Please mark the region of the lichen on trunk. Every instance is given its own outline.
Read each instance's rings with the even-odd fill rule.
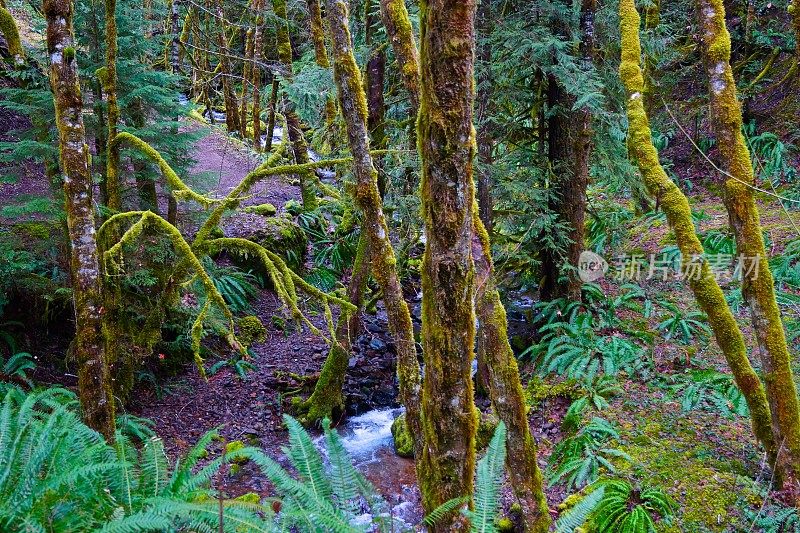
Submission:
[[[475,290],[472,252],[474,187],[473,180],[473,162],[475,143],[473,124],[475,38],[474,29],[476,1],[432,0],[421,4],[420,88],[418,124],[418,141],[422,167],[420,192],[426,235],[426,246],[422,263],[422,336],[425,367],[422,398],[424,452],[418,458],[417,472],[425,511],[430,512],[452,498],[472,497],[475,462],[476,419],[471,374],[475,334],[474,294]],[[433,528],[437,531],[461,531],[469,529],[466,520],[459,513],[451,513]]]
[[[353,158],[353,169],[356,177],[355,200],[365,216],[361,229],[369,237],[369,254],[373,275],[383,293],[389,326],[397,348],[397,367],[401,400],[406,409],[406,414],[410,431],[415,437],[415,452],[422,454],[420,437],[419,396],[420,371],[409,310],[404,298],[397,270],[395,254],[390,241],[388,229],[377,184],[377,174],[369,149],[369,138],[367,128],[367,104],[360,72],[353,55],[353,47],[349,31],[347,7],[342,0],[328,0],[326,4],[333,47],[334,73],[338,90],[340,106],[346,125],[349,145]]]
[[[686,197],[666,173],[660,163],[657,150],[653,144],[649,124],[642,97],[644,82],[641,66],[641,50],[639,36],[640,17],[632,0],[620,0],[621,59],[620,74],[628,96],[627,108],[629,145],[650,195],[658,200],[675,235],[676,241],[685,261],[700,259],[704,251],[693,224],[689,202]],[[707,315],[710,326],[731,370],[737,385],[744,395],[750,411],[754,433],[767,452],[773,463],[777,452],[776,440],[772,436],[771,417],[763,387],[749,361],[743,335],[707,262],[702,260],[699,275],[689,277],[690,286],[700,307]]]
[[[44,0],[43,10],[47,23],[47,50],[50,60],[50,82],[54,97],[61,164],[63,173],[67,223],[71,245],[71,257],[70,266],[75,314],[76,335],[73,344],[73,351],[78,367],[78,387],[83,419],[88,426],[98,431],[109,441],[113,441],[115,429],[114,412],[114,400],[111,390],[102,332],[102,287],[94,222],[93,185],[89,164],[89,151],[86,143],[83,119],[83,104],[80,87],[73,29],[73,6],[71,0]]]

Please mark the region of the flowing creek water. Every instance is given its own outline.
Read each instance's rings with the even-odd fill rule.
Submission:
[[[345,423],[337,428],[344,446],[352,458],[355,466],[376,488],[384,496],[391,509],[392,516],[409,525],[418,524],[422,518],[413,460],[400,457],[395,453],[391,432],[391,425],[395,418],[404,412],[402,408],[378,408],[347,419]],[[324,448],[324,441],[321,436],[317,441],[317,445]]]

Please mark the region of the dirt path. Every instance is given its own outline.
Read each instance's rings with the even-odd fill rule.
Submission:
[[[165,394],[159,395],[147,387],[134,395],[130,411],[155,422],[155,429],[172,455],[186,451],[204,433],[218,426],[225,441],[239,440],[262,447],[274,458],[282,457],[280,447],[287,443],[281,417],[290,403],[285,391],[300,388],[287,374],[311,375],[319,371],[329,350],[324,340],[306,331],[279,329],[280,304],[271,292],[264,290],[253,304],[253,313],[268,327],[268,340],[250,347],[255,355],[252,361],[256,368],[242,380],[228,365],[205,382],[190,365],[182,376],[167,380]],[[355,413],[374,407],[393,405],[396,394],[393,347],[386,333],[385,315],[379,311],[377,315],[365,317],[363,330],[356,341],[356,348],[346,386],[349,412]],[[215,183],[214,196],[221,196],[233,189],[262,160],[259,156],[221,133],[215,131],[197,143],[194,155],[197,161],[193,169],[195,174],[205,173]],[[281,213],[283,204],[290,199],[299,199],[299,190],[284,177],[265,179],[253,189],[245,205],[272,203]],[[245,466],[238,475],[225,479],[229,494],[239,494],[251,491],[269,495],[269,484],[254,467]],[[221,227],[227,236],[242,236],[264,221],[263,217],[243,212],[224,217]],[[404,485],[413,486],[413,463],[397,457],[402,464],[392,464],[405,470]],[[364,470],[382,489],[381,472],[372,465]],[[317,317],[318,326],[323,327],[322,319]],[[208,360],[205,367],[210,367],[214,361]],[[219,451],[223,444],[217,443],[215,447]],[[307,386],[301,394],[309,394]]]

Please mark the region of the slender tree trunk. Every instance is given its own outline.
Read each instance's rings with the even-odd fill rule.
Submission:
[[[506,314],[494,281],[489,238],[476,209],[473,218],[475,233],[472,240],[472,253],[475,261],[476,281],[476,313],[480,326],[477,339],[478,357],[485,361],[488,374],[489,390],[493,408],[498,416],[506,425],[508,431],[507,442],[507,467],[516,498],[521,507],[521,515],[526,531],[541,533],[548,532],[550,521],[549,511],[543,489],[543,479],[537,463],[537,448],[528,424],[524,392],[521,384],[515,355],[508,340]]]
[[[382,49],[377,49],[374,45],[374,32],[377,21],[372,13],[372,0],[367,0],[364,6],[366,34],[365,40],[367,48],[371,51],[365,70],[365,80],[368,110],[367,127],[371,136],[372,146],[376,149],[386,149],[387,141],[385,133],[385,115],[386,109],[384,97],[384,92],[386,57]],[[375,161],[378,174],[378,186],[382,199],[385,195],[387,184],[386,176],[380,159]]]
[[[222,0],[215,0],[216,16],[219,27],[217,32],[218,40],[219,54],[220,74],[222,78],[223,90],[226,118],[226,127],[228,132],[240,132],[240,120],[236,96],[233,81],[231,77],[232,71],[229,53],[225,17]]]
[[[108,133],[107,137],[108,149],[106,160],[106,182],[105,187],[107,195],[107,208],[112,211],[120,211],[122,207],[119,174],[120,157],[118,145],[112,142],[117,135],[120,113],[117,97],[117,40],[116,17],[116,0],[105,0],[106,59],[103,86],[107,98],[108,120]]]
[[[314,45],[315,55],[315,60],[318,66],[325,69],[330,69],[330,64],[325,43],[325,39],[320,2],[319,0],[307,0],[307,5],[309,13],[310,25],[310,31]],[[334,97],[330,97],[326,102],[325,117],[326,126],[330,135],[336,116],[336,105]]]
[[[478,170],[478,201],[480,218],[487,232],[491,237],[492,229],[491,167],[493,147],[492,126],[489,114],[493,80],[491,69],[491,45],[489,41],[492,30],[491,0],[481,0],[478,10],[478,19],[479,37],[483,40],[478,48],[478,57],[480,68],[478,69],[476,118],[478,154],[479,165]]]
[[[704,251],[693,224],[689,202],[683,193],[668,176],[659,162],[657,150],[653,144],[648,120],[641,97],[644,85],[644,81],[640,65],[641,55],[639,28],[640,19],[633,0],[621,0],[620,5],[620,24],[622,51],[620,74],[628,96],[627,106],[629,146],[650,195],[657,200],[666,217],[684,259],[684,266],[690,287],[701,309],[707,314],[709,323],[737,384],[744,396],[749,407],[754,433],[767,452],[770,462],[774,464],[779,442],[773,438],[770,412],[764,389],[748,358],[744,337],[707,262],[691,259],[703,256]]]
[[[292,48],[290,40],[286,0],[272,0],[273,10],[278,20],[277,35],[279,60],[283,68],[283,76],[290,84],[292,79]],[[302,164],[309,163],[308,148],[300,126],[300,121],[293,104],[288,98],[284,97],[283,107],[286,120],[289,138],[291,142],[296,164]],[[304,210],[310,211],[318,208],[318,203],[310,177],[306,174],[299,174],[302,201]]]
[[[71,261],[70,265],[75,312],[76,334],[73,346],[78,366],[80,402],[85,423],[102,434],[110,443],[114,438],[114,404],[105,357],[102,329],[102,289],[94,222],[93,187],[83,121],[83,105],[79,82],[76,49],[73,32],[73,6],[70,0],[44,0],[43,10],[47,23],[47,51],[50,58],[50,81],[54,96],[61,162],[64,175],[64,188],[68,228],[71,245]]]
[[[327,0],[326,4],[334,56],[334,73],[338,90],[340,107],[346,124],[349,145],[353,158],[353,168],[356,179],[355,198],[364,215],[362,230],[368,237],[369,256],[373,274],[383,293],[389,326],[395,341],[397,352],[398,375],[401,400],[406,409],[406,420],[415,445],[415,452],[418,457],[423,453],[420,426],[420,372],[410,313],[404,299],[397,271],[395,254],[392,247],[377,185],[377,175],[369,149],[369,139],[366,122],[368,112],[360,72],[353,55],[353,45],[349,33],[347,6],[342,0]]]
[[[263,18],[262,14],[263,6],[263,0],[259,0],[256,10],[254,46],[254,54],[253,52],[254,63],[252,69],[253,97],[253,108],[252,113],[253,127],[253,140],[255,151],[260,152],[262,148],[261,143],[261,94],[260,92],[263,75],[261,64],[263,57]]]
[[[271,92],[269,104],[268,119],[268,128],[265,147],[266,152],[270,152],[272,145],[272,141],[275,125],[277,102],[279,87],[279,80],[276,74],[274,72],[271,85]]]
[[[252,63],[254,58],[255,49],[254,34],[254,30],[251,28],[247,30],[245,40],[245,57],[243,66],[242,85],[240,99],[241,103],[240,116],[240,134],[243,140],[247,138],[247,132],[248,90],[248,83],[251,78],[251,72],[255,72],[255,68]],[[258,0],[255,0],[252,5],[254,10],[258,10]]]
[[[475,316],[473,299],[475,295],[474,273],[472,252],[474,187],[472,162],[475,150],[473,124],[475,41],[474,25],[476,1],[434,0],[421,6],[420,105],[418,120],[418,138],[422,163],[421,196],[427,241],[422,266],[422,333],[425,368],[422,402],[424,447],[418,459],[417,472],[425,511],[430,512],[450,499],[472,495],[475,460],[476,416],[471,375],[475,334]],[[466,531],[470,527],[462,515],[452,513],[433,529],[437,531]]]
[[[800,477],[800,411],[791,365],[791,356],[788,350],[780,312],[776,302],[773,278],[770,270],[752,187],[755,181],[750,155],[742,131],[742,119],[730,62],[730,38],[725,25],[725,12],[721,0],[697,0],[703,58],[709,76],[710,116],[727,175],[724,190],[724,198],[740,259],[754,268],[743,269],[742,292],[749,306],[758,344],[767,395],[770,404],[775,441],[783,446],[778,463],[786,485],[796,490]]]
[[[654,58],[649,55],[645,55],[643,72],[644,80],[644,87],[643,91],[644,105],[648,116],[652,115],[657,107],[655,89],[656,91],[655,79],[657,75],[656,64]],[[652,36],[656,29],[660,23],[660,0],[651,0],[651,4],[645,9],[645,15],[644,30]]]

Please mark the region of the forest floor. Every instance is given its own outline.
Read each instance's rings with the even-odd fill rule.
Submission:
[[[628,454],[632,461],[615,462],[619,474],[633,477],[643,484],[661,486],[679,505],[673,524],[659,524],[662,531],[737,531],[750,529],[743,509],[761,506],[769,480],[746,418],[705,410],[684,411],[678,386],[681,378],[694,369],[709,368],[727,371],[724,360],[714,341],[698,339],[684,345],[674,339],[666,340],[657,326],[661,318],[633,316],[627,311],[618,311],[618,319],[651,336],[651,373],[621,379],[624,394],[617,395],[600,415],[617,426],[619,433],[614,446]],[[190,364],[178,375],[162,378],[157,386],[141,382],[131,397],[129,412],[153,421],[171,456],[187,450],[204,433],[219,426],[225,442],[237,440],[259,445],[286,465],[281,449],[288,441],[280,416],[289,410],[291,396],[309,394],[313,383],[299,383],[292,375],[312,376],[319,371],[328,351],[324,341],[305,330],[284,328],[279,303],[272,293],[264,289],[253,303],[253,312],[269,330],[267,341],[252,345],[254,369],[241,379],[229,365],[204,381]],[[397,407],[392,340],[387,332],[386,317],[379,302],[375,315],[365,315],[350,364],[346,389],[348,415],[355,415],[381,408]],[[213,128],[194,148],[195,173],[220,196],[234,187],[260,161],[255,153]],[[410,522],[418,521],[421,516],[412,460],[400,458],[384,446],[356,462],[383,495]],[[530,423],[540,449],[539,463],[544,468],[554,447],[564,436],[562,420],[572,398],[550,378],[532,381],[527,389],[531,397]],[[619,251],[649,254],[671,243],[665,223],[637,221],[625,224]],[[280,214],[286,201],[299,198],[298,188],[286,179],[274,178],[263,181],[246,204],[274,203]],[[268,482],[253,465],[244,465],[238,474],[225,477],[223,489],[231,496],[253,491],[267,497],[272,493]],[[674,281],[647,280],[640,283],[650,299],[668,299],[685,311],[696,307],[684,285]],[[780,207],[764,202],[762,219],[775,253],[780,250],[793,231]],[[693,208],[708,215],[699,223],[702,231],[723,228],[728,224],[719,200],[701,191]],[[243,213],[226,217],[220,225],[227,236],[241,235],[264,218],[258,215]],[[43,194],[40,183],[23,177],[13,188],[0,188],[3,199],[30,194]],[[569,493],[561,482],[547,488],[552,515],[557,516],[559,504]],[[509,303],[510,315],[518,321],[514,329],[524,328],[530,316],[523,301]],[[621,293],[622,283],[609,278],[597,282],[609,299]],[[44,370],[36,374],[43,381],[75,385],[70,379]],[[752,346],[753,333],[744,309],[736,316]],[[195,221],[194,213],[186,212],[180,220],[189,229]],[[533,376],[532,367],[523,363],[523,385]],[[412,295],[412,313],[419,317],[419,296]],[[504,502],[507,509],[512,499],[506,490]],[[333,421],[345,431],[346,420]],[[323,316],[313,318],[322,326]]]

